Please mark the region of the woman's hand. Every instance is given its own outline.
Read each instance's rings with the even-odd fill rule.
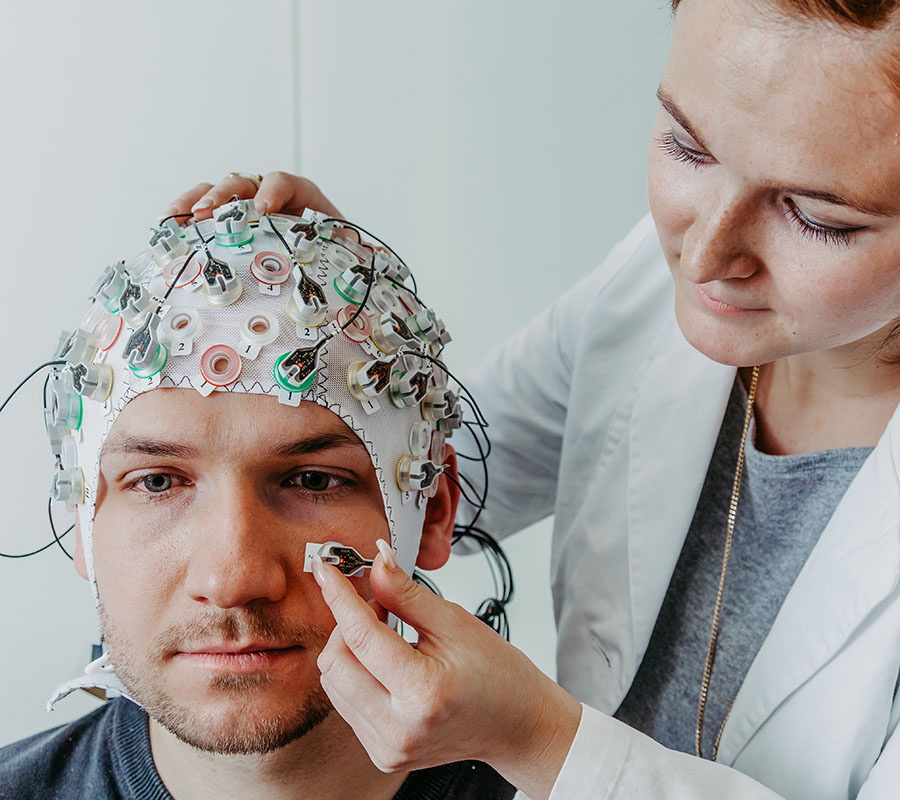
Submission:
[[[211,217],[213,209],[227,203],[234,194],[243,199],[254,198],[259,214],[280,213],[299,215],[306,207],[339,218],[343,218],[340,212],[324,195],[315,184],[307,179],[280,171],[267,173],[257,190],[255,183],[247,178],[233,175],[224,178],[216,184],[200,183],[177,197],[160,217],[192,213],[195,219],[200,220]]]
[[[371,571],[371,584],[377,603],[417,629],[420,641],[414,648],[384,624],[343,575],[332,565],[317,563],[313,570],[337,624],[318,660],[323,687],[338,712],[351,726],[374,763],[385,772],[417,769],[462,760],[485,761],[534,800],[548,797],[580,723],[581,705],[533,665],[526,656],[461,607],[440,598],[415,583],[389,558],[378,557]]]

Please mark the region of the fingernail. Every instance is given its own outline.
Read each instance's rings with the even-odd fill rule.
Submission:
[[[165,219],[177,213],[178,209],[174,206],[170,206],[158,217],[158,221]]]
[[[254,202],[257,212],[260,217],[265,216],[268,211],[269,205],[267,201],[263,200],[255,200]]]
[[[325,579],[325,573],[322,559],[318,553],[312,556],[312,570],[314,577],[319,585],[321,586]]]
[[[192,206],[191,211],[194,212],[200,210],[206,209],[212,206],[213,200],[207,197],[200,200]]]
[[[385,565],[389,569],[398,569],[398,564],[393,551],[389,544],[383,539],[379,538],[376,542],[376,545]]]

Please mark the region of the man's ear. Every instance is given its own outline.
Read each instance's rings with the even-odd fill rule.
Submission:
[[[437,569],[446,563],[450,555],[451,541],[460,491],[458,484],[457,457],[453,448],[447,444],[444,459],[445,467],[444,472],[439,478],[438,489],[434,497],[428,499],[416,565],[426,570]],[[448,474],[454,479],[449,479]]]
[[[73,557],[74,566],[78,574],[87,581],[88,579],[88,574],[86,566],[83,543],[80,527],[80,515],[76,512],[75,525],[76,545]]]

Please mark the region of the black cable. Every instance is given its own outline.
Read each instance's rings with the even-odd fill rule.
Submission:
[[[342,332],[353,324],[362,313],[364,308],[370,297],[372,288],[375,282],[374,257],[374,250],[371,259],[371,265],[368,270],[368,281],[366,291],[363,299],[354,314],[341,327]]]
[[[418,292],[417,282],[409,267],[396,251],[380,238],[374,235],[361,226],[343,219],[330,217],[323,220],[324,223],[335,222],[365,234],[379,243],[392,253],[410,273],[410,277],[413,282],[413,288],[414,294]]]
[[[293,257],[293,250],[289,245],[268,214],[264,215],[269,222],[269,226],[275,233],[279,239],[291,261],[297,266],[302,276],[308,278],[302,264]]]
[[[412,577],[413,581],[423,586],[439,597],[443,598],[444,596],[435,582],[434,582],[417,569],[414,569]]]
[[[52,541],[46,544],[40,548],[29,553],[21,554],[12,554],[0,553],[0,557],[12,559],[17,559],[31,557],[59,544],[60,540],[73,530],[75,526],[74,524]]]
[[[173,214],[166,217],[162,219],[157,223],[157,227],[163,226],[168,220],[172,219],[176,219],[184,217],[193,217],[193,213],[183,213],[181,214]]]
[[[505,638],[509,640],[509,625],[506,607],[514,597],[515,589],[511,566],[505,553],[495,538],[480,528],[472,527],[455,531],[451,542],[456,543],[464,538],[471,538],[477,543],[487,559],[494,580],[497,597],[489,598],[482,602],[476,612],[476,616]]]
[[[178,283],[187,267],[193,258],[201,249],[199,244],[190,254],[175,277],[171,285],[168,289],[163,297],[163,305]],[[214,239],[215,233],[208,239],[204,239],[196,222],[194,224],[197,234],[203,248],[206,249],[206,245]]]
[[[401,355],[414,355],[432,362],[438,365],[449,377],[455,381],[470,400],[472,406],[481,427],[486,428],[489,426],[474,397],[466,387],[446,366],[442,361],[428,354],[418,350],[405,350],[398,353]]]
[[[331,242],[341,247],[363,263],[365,262],[359,258],[360,256],[339,239],[332,237]],[[370,251],[370,253],[374,255],[375,249],[370,245],[362,241],[359,232],[353,229],[348,229],[357,234],[358,243],[360,246],[365,248]],[[341,228],[342,231],[346,229]]]
[[[13,390],[0,406],[0,412],[2,412],[17,393],[26,383],[43,369],[56,366],[64,366],[69,363],[62,359],[56,359],[44,363],[32,370]],[[13,558],[24,558],[41,552],[56,543],[68,554],[60,542],[61,537],[57,536],[51,518],[51,530],[53,531],[54,541],[30,553],[22,554],[10,554],[0,553],[0,557]],[[48,375],[45,381],[43,389],[45,405],[46,407],[46,391],[50,376]],[[65,536],[68,530],[62,535]]]
[[[458,487],[463,498],[463,499],[473,507],[480,510],[481,504],[472,500],[467,494],[464,488],[458,480],[453,475],[446,471],[442,473],[446,477]]]
[[[57,359],[43,363],[34,369],[17,385],[0,406],[0,412],[2,412],[18,391],[34,376],[43,369],[53,366],[63,366],[67,364],[67,360]]]
[[[49,520],[51,529],[55,542],[66,556],[71,560],[75,560],[73,558],[61,543],[61,537],[57,536],[52,514],[52,507],[53,499],[49,498],[47,507]]]

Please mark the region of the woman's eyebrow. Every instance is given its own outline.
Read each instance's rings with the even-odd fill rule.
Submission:
[[[844,206],[864,214],[875,216],[890,216],[894,213],[888,206],[864,201],[835,192],[783,185],[779,185],[772,188],[785,194],[801,196],[831,204]],[[708,150],[702,138],[696,131],[666,91],[660,86],[657,91],[657,98],[664,109],[694,140],[701,147]]]
[[[660,86],[657,91],[657,97],[661,105],[665,110],[694,140],[697,144],[706,149],[706,146],[699,134],[697,133],[669,95]]]

